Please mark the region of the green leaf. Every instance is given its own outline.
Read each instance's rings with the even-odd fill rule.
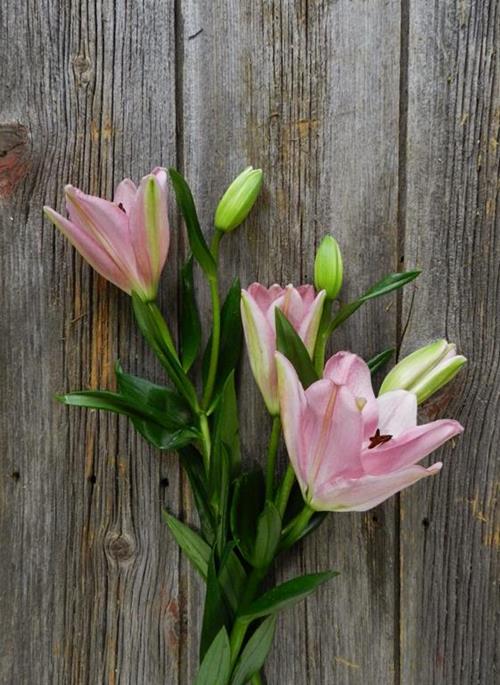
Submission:
[[[306,388],[319,378],[309,354],[300,337],[281,310],[276,307],[275,312],[277,344],[277,349],[288,358],[294,367],[304,388]]]
[[[240,560],[235,552],[231,550],[222,560],[219,572],[219,581],[230,606],[233,611],[236,611],[246,582],[247,576],[244,568]]]
[[[280,539],[282,523],[280,514],[277,508],[271,501],[267,501],[262,512],[259,517],[257,523],[257,530],[252,558],[252,565],[257,568],[265,568],[272,562]]]
[[[217,372],[212,404],[210,410],[214,407],[217,402],[226,381],[231,372],[236,369],[241,355],[243,336],[240,309],[241,289],[240,280],[235,278],[227,294],[221,309],[221,329],[220,348]],[[211,335],[204,352],[202,369],[203,377],[203,384],[206,385],[211,345]]]
[[[225,445],[228,451],[230,459],[230,471],[233,478],[238,475],[240,468],[240,451],[239,428],[237,397],[236,393],[234,371],[231,371],[223,387],[220,398],[214,416],[214,437],[213,444],[215,454],[220,449],[222,445]]]
[[[172,168],[169,171],[170,177],[179,207],[183,215],[187,230],[189,242],[194,256],[207,276],[212,277],[216,276],[216,264],[201,230],[192,193],[186,181],[179,172]]]
[[[354,313],[364,302],[389,293],[402,287],[416,278],[421,272],[419,270],[390,274],[376,284],[355,301],[342,306],[332,321],[328,330],[330,334],[342,323]]]
[[[162,418],[146,404],[139,404],[120,394],[109,391],[78,391],[56,397],[59,401],[67,405],[108,411],[127,416],[141,435],[158,449],[169,450],[180,448],[198,438],[198,433],[196,429],[187,425],[183,427],[176,427]]]
[[[193,416],[187,403],[178,393],[171,389],[151,382],[147,380],[124,372],[118,360],[115,365],[115,372],[119,393],[138,408],[146,410],[148,415],[160,424],[173,429],[184,427],[193,421]]]
[[[194,387],[182,368],[169,343],[170,337],[162,316],[155,304],[151,302],[143,302],[139,296],[133,292],[132,296],[133,310],[140,329],[145,338],[150,345],[178,391],[188,402],[193,409],[197,409],[197,399]]]
[[[367,364],[372,374],[373,374],[387,363],[395,352],[395,348],[389,348],[376,355],[367,362]]]
[[[208,565],[210,561],[211,549],[209,545],[194,531],[188,526],[177,519],[166,511],[164,511],[163,516],[166,523],[179,546],[202,576],[206,580],[208,573]]]
[[[180,346],[183,371],[187,372],[191,367],[197,356],[200,347],[202,332],[200,318],[195,295],[193,279],[193,259],[191,257],[181,270],[181,304],[180,327]]]
[[[231,650],[227,631],[224,626],[219,632],[208,649],[199,669],[194,685],[226,685],[229,681],[231,673]]]
[[[211,544],[214,542],[216,525],[214,519],[210,506],[206,482],[205,472],[202,458],[198,451],[191,447],[185,447],[179,451],[180,461],[188,477],[195,502],[204,538]]]
[[[241,654],[236,664],[231,682],[231,685],[243,685],[249,681],[263,666],[271,647],[274,636],[276,621],[276,616],[270,616],[262,622],[248,641]]]
[[[217,575],[214,555],[213,551],[208,566],[205,602],[201,635],[200,642],[200,661],[202,660],[211,644],[223,626],[229,628],[231,621],[231,615],[229,610],[220,584]]]
[[[325,573],[310,574],[295,578],[280,585],[270,590],[252,603],[243,613],[240,618],[249,622],[261,617],[276,613],[281,610],[297,603],[313,592],[320,585],[339,574],[336,572],[323,572]]]
[[[232,534],[243,556],[248,563],[253,564],[255,559],[254,554],[257,522],[264,506],[265,498],[265,488],[264,479],[261,469],[244,474],[237,480],[234,491],[230,516]]]

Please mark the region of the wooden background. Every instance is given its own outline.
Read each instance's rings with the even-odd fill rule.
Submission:
[[[187,486],[174,457],[153,452],[120,418],[60,407],[52,396],[62,390],[110,385],[117,356],[127,369],[159,380],[161,372],[132,326],[129,298],[94,274],[41,216],[43,203],[61,209],[63,184],[69,181],[87,191],[108,196],[122,176],[140,177],[157,164],[178,166],[192,183],[206,227],[222,189],[247,162],[265,169],[264,198],[249,222],[222,244],[225,282],[238,272],[244,284],[311,280],[314,251],[322,235],[331,230],[341,243],[347,268],[344,296],[350,298],[389,271],[417,266],[425,270],[416,287],[365,306],[335,338],[335,345],[368,356],[400,342],[415,297],[402,348],[406,352],[434,337],[447,336],[470,360],[465,373],[424,410],[427,417],[454,416],[466,425],[465,435],[442,450],[443,473],[366,514],[336,514],[275,573],[281,579],[299,572],[336,568],[343,574],[282,619],[267,670],[269,684],[298,685],[492,685],[498,681],[495,664],[499,523],[494,513],[498,494],[499,396],[499,253],[500,6],[498,0],[90,0],[3,0],[0,12],[1,59],[0,100],[1,290],[0,681],[3,685],[88,684],[131,685],[190,684],[195,672],[202,589],[159,518],[164,505],[193,521]],[[269,422],[244,362],[243,448],[247,458],[261,458]],[[161,289],[162,306],[175,326],[177,268],[186,248],[179,222],[172,210],[173,245]]]

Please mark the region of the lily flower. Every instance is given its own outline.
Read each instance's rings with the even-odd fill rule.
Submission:
[[[161,273],[168,253],[170,235],[167,211],[167,174],[165,169],[158,167],[142,179],[138,188],[129,178],[125,179],[118,185],[112,202],[86,194],[70,185],[65,186],[65,196],[69,220],[48,207],[44,207],[45,215],[68,239],[90,265],[105,278],[130,295],[133,290],[146,302],[155,298]]]
[[[275,311],[277,307],[283,312],[301,338],[311,357],[314,351],[326,293],[322,291],[316,294],[312,285],[303,285],[296,288],[290,284],[284,288],[276,284],[268,288],[258,283],[254,283],[246,290],[242,290],[241,311],[244,332],[252,371],[268,410],[273,416],[279,413],[276,366],[274,356],[276,348]]]
[[[306,502],[314,509],[328,511],[366,511],[422,478],[437,474],[443,465],[440,461],[425,469],[417,463],[451,438],[462,432],[463,428],[457,421],[444,419],[417,426],[417,399],[414,393],[403,390],[390,391],[375,399],[369,368],[361,358],[348,352],[338,352],[325,365],[324,377],[304,390],[292,365],[280,352],[276,353],[280,407],[285,440],[290,459]]]

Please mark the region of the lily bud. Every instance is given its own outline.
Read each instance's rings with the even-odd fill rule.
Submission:
[[[427,399],[450,381],[467,361],[464,356],[456,354],[456,345],[448,343],[445,339],[440,339],[417,350],[406,357],[393,368],[385,378],[379,392],[379,396],[391,390],[402,389],[410,391],[417,395],[417,400],[419,404]]]
[[[314,280],[315,286],[318,291],[325,290],[327,298],[331,300],[335,299],[341,289],[343,278],[343,264],[341,252],[338,244],[333,236],[327,235],[323,239],[317,251],[314,266]]]
[[[230,185],[219,202],[215,214],[214,222],[217,229],[227,232],[231,231],[237,227],[245,220],[252,208],[259,194],[262,185],[263,177],[263,173],[261,169],[254,169],[251,165],[241,172]]]

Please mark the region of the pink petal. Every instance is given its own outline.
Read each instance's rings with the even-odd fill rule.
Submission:
[[[83,230],[77,225],[71,222],[50,208],[44,206],[44,212],[48,219],[59,229],[82,256],[98,273],[124,291],[130,294],[129,282],[127,277],[120,269],[98,242],[87,232]]]
[[[370,370],[365,362],[358,356],[349,352],[341,351],[332,356],[325,365],[324,377],[329,378],[337,384],[346,385],[354,396],[363,404],[362,415],[364,423],[364,439],[366,440],[375,432],[378,422],[378,406],[372,387]]]
[[[71,222],[75,224],[83,231],[87,233],[105,250],[116,265],[127,276],[130,286],[137,279],[137,275],[135,259],[130,241],[127,215],[114,204],[100,198],[88,195],[71,186],[66,186],[65,191],[67,208]]]
[[[357,479],[348,479],[342,478],[329,485],[325,485],[310,504],[316,509],[330,511],[365,511],[376,506],[398,492],[424,478],[436,474],[440,471],[442,465],[439,461],[427,469],[420,466],[412,466],[381,476],[367,475]]]
[[[324,290],[319,292],[317,296],[313,299],[311,303],[305,306],[305,315],[299,327],[298,331],[311,357],[313,355],[324,305],[326,293]],[[310,292],[308,290],[308,297]]]
[[[393,390],[384,394],[377,399],[378,411],[378,427],[381,433],[396,436],[416,426],[417,422],[417,398],[415,394],[404,390]]]
[[[131,239],[136,259],[140,279],[149,297],[154,298],[156,293],[159,280],[168,252],[170,235],[167,209],[166,186],[166,178],[163,170],[158,170],[157,175],[149,174],[142,179],[133,205],[130,212],[130,225]]]
[[[377,475],[400,470],[419,461],[439,447],[451,438],[463,432],[463,428],[456,420],[443,419],[412,428],[386,442],[371,449],[364,449],[362,455],[363,467],[367,473]]]
[[[269,411],[273,415],[278,414],[279,409],[277,391],[277,379],[274,355],[276,348],[276,342],[274,330],[269,324],[263,312],[248,291],[242,290],[241,299],[241,313],[243,326],[250,364],[254,377]]]
[[[306,396],[293,366],[285,356],[276,351],[275,356],[277,370],[279,403],[284,436],[289,457],[303,492],[307,490],[307,475],[309,467],[307,459],[307,444],[302,422],[302,417],[307,405]]]
[[[273,301],[280,297],[284,290],[281,286],[274,284],[269,289],[259,283],[255,282],[248,287],[247,292],[254,300],[263,313],[266,313]]]
[[[284,290],[281,296],[274,300],[267,314],[268,321],[272,325],[274,331],[275,319],[275,308],[278,306],[297,332],[298,331],[304,315],[304,307],[302,299],[296,288],[289,284]]]
[[[316,297],[316,292],[313,286],[309,284],[305,284],[297,287],[297,291],[299,294],[306,308],[312,305]]]
[[[307,482],[311,491],[321,488],[322,484],[340,476],[352,477],[361,475],[362,471],[360,459],[363,429],[361,413],[352,394],[347,387],[337,385],[328,379],[323,379],[311,385],[305,392],[307,406],[300,431],[304,441],[308,461]]]
[[[116,189],[113,201],[116,205],[121,205],[127,214],[129,213],[134,203],[137,190],[136,186],[131,179],[126,178],[119,183]]]

